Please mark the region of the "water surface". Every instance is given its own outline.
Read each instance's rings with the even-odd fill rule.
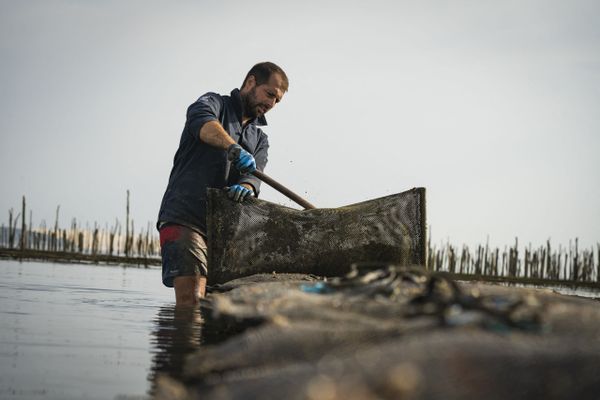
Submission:
[[[115,266],[42,263],[0,260],[0,399],[83,399],[146,398],[152,380],[158,371],[176,374],[185,355],[197,345],[192,325],[200,321],[189,313],[183,316],[175,314],[172,290],[161,286],[159,269]]]

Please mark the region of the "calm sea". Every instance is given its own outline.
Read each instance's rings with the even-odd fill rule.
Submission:
[[[98,265],[60,264],[0,260],[0,399],[141,399],[148,398],[155,375],[162,372],[177,376],[186,355],[202,343],[200,335],[201,316],[197,310],[175,310],[172,290],[161,286],[160,269]]]

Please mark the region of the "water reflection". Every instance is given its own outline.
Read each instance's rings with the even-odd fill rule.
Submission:
[[[66,400],[77,399],[102,400],[120,398],[141,399],[148,391],[148,369],[152,359],[149,334],[155,325],[152,321],[160,307],[172,300],[172,293],[164,290],[157,269],[125,268],[118,266],[41,263],[0,260],[0,400],[37,398]]]
[[[203,315],[199,307],[177,307],[173,304],[161,306],[153,323],[151,342],[152,364],[148,379],[152,383],[151,394],[154,390],[154,386],[158,375],[165,374],[176,379],[181,379],[186,356],[197,350],[202,343]]]

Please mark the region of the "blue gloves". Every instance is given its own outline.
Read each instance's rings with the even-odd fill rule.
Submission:
[[[227,150],[228,154],[228,158],[234,165],[242,174],[251,173],[256,170],[256,163],[254,157],[250,153],[243,149],[240,145],[236,144],[231,144]]]
[[[225,189],[229,198],[235,201],[240,203],[244,201],[247,196],[252,193],[252,190],[250,190],[243,186],[238,184],[234,185],[226,188]]]

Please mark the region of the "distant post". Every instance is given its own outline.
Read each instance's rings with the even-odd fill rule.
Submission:
[[[27,231],[25,222],[26,210],[26,200],[24,195],[22,198],[22,220],[20,236],[20,250],[23,252],[26,246],[26,231]]]
[[[125,256],[129,256],[130,252],[129,233],[129,222],[130,202],[130,193],[128,189],[127,191],[126,214],[126,222],[125,243]]]

